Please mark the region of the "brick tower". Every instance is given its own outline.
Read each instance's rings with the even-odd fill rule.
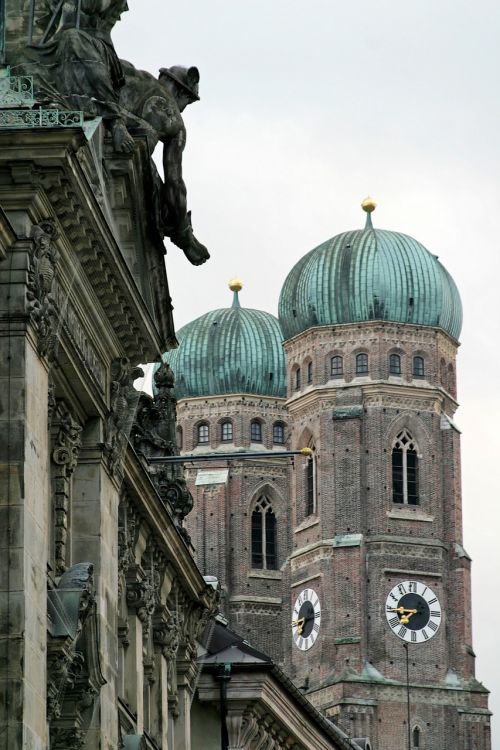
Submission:
[[[292,447],[309,444],[315,451],[314,470],[293,474],[290,495],[294,549],[289,561],[293,634],[288,623],[287,669],[294,681],[305,689],[313,703],[355,737],[369,737],[374,749],[399,750],[403,747],[487,750],[490,746],[486,689],[475,680],[471,630],[470,559],[463,548],[460,476],[460,435],[452,419],[456,408],[456,354],[461,324],[461,303],[455,284],[440,262],[415,240],[400,233],[372,229],[373,200],[363,202],[367,217],[365,230],[342,233],[307,254],[288,275],[280,297],[280,321],[285,339],[288,391],[287,407]],[[408,653],[409,709],[406,676]]]

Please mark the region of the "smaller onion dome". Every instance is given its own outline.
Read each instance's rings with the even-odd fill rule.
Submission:
[[[282,334],[277,318],[267,312],[240,307],[239,293],[243,286],[240,279],[232,279],[228,286],[234,293],[232,307],[210,311],[181,328],[176,335],[179,342],[178,348],[164,354],[163,358],[171,367],[175,376],[175,394],[178,399],[239,393],[285,398],[285,358],[282,346]]]
[[[438,259],[416,240],[402,233],[373,228],[371,216],[377,204],[371,197],[363,200],[362,207],[366,214],[366,228],[342,233],[323,243],[299,260],[285,280],[279,300],[279,318],[284,337],[288,339],[314,326],[332,325],[380,320],[441,328],[455,339],[459,338],[462,321],[462,308],[459,294],[453,279]]]

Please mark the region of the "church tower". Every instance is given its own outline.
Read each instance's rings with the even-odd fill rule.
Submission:
[[[490,749],[487,692],[475,679],[471,629],[470,560],[463,546],[460,477],[460,434],[452,419],[456,408],[456,356],[462,316],[459,294],[447,270],[419,242],[403,234],[373,228],[371,214],[376,204],[368,198],[362,205],[367,214],[365,229],[340,234],[304,256],[289,273],[282,290],[279,311],[287,362],[287,402],[292,448],[310,445],[315,458],[302,474],[293,473],[290,494],[294,548],[289,560],[291,627],[283,634],[288,643],[286,667],[295,683],[305,689],[311,701],[353,737],[369,737],[374,749],[399,750],[403,748]]]
[[[223,591],[222,610],[233,628],[273,657],[308,699],[361,746],[378,750],[490,750],[490,715],[487,704],[488,692],[475,678],[471,625],[470,560],[463,546],[460,471],[460,434],[453,419],[457,408],[456,359],[462,320],[461,301],[454,281],[435,255],[410,236],[372,227],[373,200],[364,201],[365,229],[341,233],[299,259],[284,281],[279,303],[279,322],[269,314],[239,306],[240,283],[232,284],[235,297],[232,307],[210,312],[181,329],[179,349],[164,356],[176,375],[180,449],[186,459],[186,473],[195,502],[189,529],[201,572],[219,577]],[[313,458],[283,459],[278,453],[309,448]],[[198,458],[206,453],[234,455],[205,465]],[[237,459],[240,453],[254,450],[256,459]]]

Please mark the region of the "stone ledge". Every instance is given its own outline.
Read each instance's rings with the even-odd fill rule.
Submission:
[[[421,512],[417,512],[410,510],[405,509],[401,511],[387,511],[386,514],[388,518],[401,520],[408,521],[434,522],[435,517]]]
[[[248,573],[248,578],[266,579],[273,580],[282,580],[282,571],[262,570],[264,571],[253,571]]]

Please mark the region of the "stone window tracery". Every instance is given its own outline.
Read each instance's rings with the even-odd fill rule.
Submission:
[[[252,420],[250,428],[250,437],[252,442],[262,442],[262,423],[258,420]]]
[[[331,357],[330,364],[330,373],[331,377],[339,377],[343,375],[343,359],[340,355],[336,355]]]
[[[424,358],[421,356],[413,356],[413,376],[418,377],[424,377],[425,371]]]
[[[389,358],[389,373],[392,375],[401,375],[401,359],[400,355],[396,354],[391,354]]]
[[[356,375],[366,374],[369,372],[368,361],[368,355],[365,353],[360,353],[356,355]]]
[[[206,423],[200,423],[197,428],[197,444],[205,444],[209,442],[209,425]]]
[[[276,517],[273,511],[269,498],[265,496],[260,496],[252,513],[251,522],[251,539],[252,561],[252,568],[273,570],[277,570],[277,532]]]
[[[227,420],[221,423],[221,440],[224,442],[229,442],[233,440],[233,426],[231,420]]]
[[[392,484],[393,502],[402,504],[419,505],[418,470],[418,446],[408,431],[405,429],[399,433],[394,442],[392,450]]]

